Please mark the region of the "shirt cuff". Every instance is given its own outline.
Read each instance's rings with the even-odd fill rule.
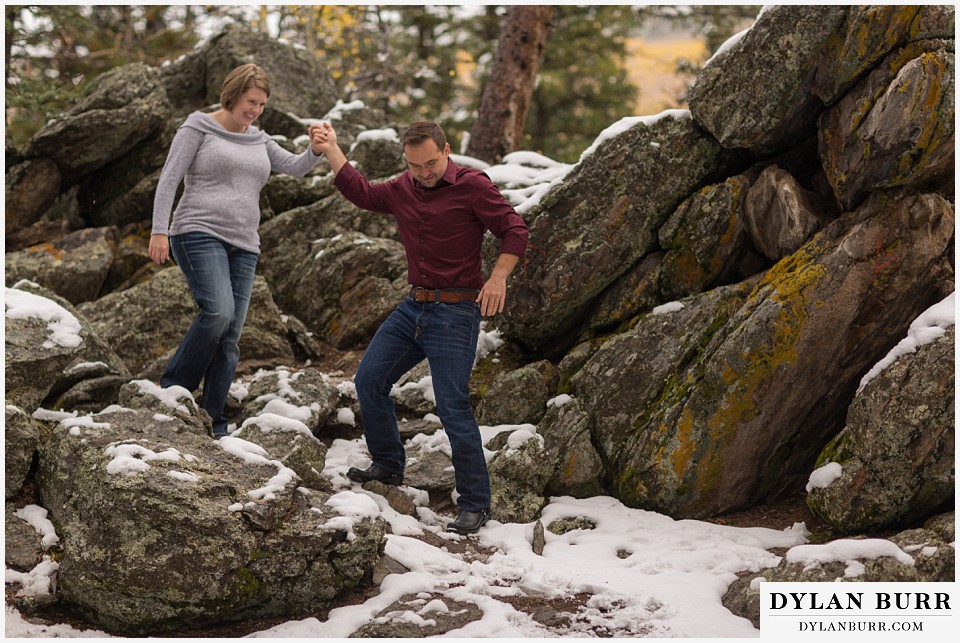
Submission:
[[[346,185],[352,178],[360,172],[348,161],[348,162],[344,164],[334,177],[334,186],[338,188],[338,189]]]
[[[500,252],[514,255],[521,258],[524,256],[527,245],[527,243],[520,239],[512,238],[504,238],[501,242],[501,247]]]

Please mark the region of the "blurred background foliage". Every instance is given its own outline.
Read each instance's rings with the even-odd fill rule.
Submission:
[[[5,117],[7,145],[21,146],[48,120],[64,110],[96,76],[114,67],[139,60],[156,66],[190,51],[232,21],[310,50],[327,65],[344,102],[358,100],[384,111],[390,121],[401,125],[420,118],[436,119],[445,125],[454,151],[462,151],[464,138],[473,125],[506,10],[506,6],[266,5],[5,5]],[[727,38],[749,25],[758,13],[758,6],[723,5],[647,6],[556,6],[520,149],[537,151],[556,160],[573,163],[604,128],[623,117],[637,115],[641,106],[658,110],[684,106],[684,93],[701,65]],[[660,77],[674,79],[664,91]],[[644,63],[655,57],[659,69]]]

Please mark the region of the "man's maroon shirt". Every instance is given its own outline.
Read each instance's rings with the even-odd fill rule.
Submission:
[[[457,166],[452,160],[448,160],[447,168],[435,187],[423,188],[407,170],[398,178],[382,183],[371,183],[349,163],[343,166],[335,177],[334,184],[346,198],[359,207],[373,211],[391,214],[395,217],[406,254],[409,280],[412,285],[427,288],[460,288],[481,289],[484,283],[481,252],[484,232],[488,230],[501,241],[500,252],[523,257],[528,241],[527,225],[502,195],[494,183],[481,171]]]

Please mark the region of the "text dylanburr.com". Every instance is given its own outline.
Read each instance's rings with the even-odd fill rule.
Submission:
[[[760,633],[763,639],[774,640],[786,637],[790,640],[841,637],[846,641],[854,640],[873,641],[880,637],[916,640],[952,640],[958,625],[953,619],[958,597],[956,583],[873,582],[797,583],[761,582],[759,586],[761,603]]]

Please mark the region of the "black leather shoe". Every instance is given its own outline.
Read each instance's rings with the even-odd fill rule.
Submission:
[[[456,519],[448,524],[446,528],[447,532],[453,532],[463,535],[475,533],[489,520],[490,514],[489,510],[483,510],[475,512],[460,510]]]
[[[353,481],[362,483],[374,480],[382,482],[383,484],[396,486],[401,484],[403,480],[403,474],[392,473],[376,464],[372,464],[368,469],[364,470],[351,467],[346,473],[346,477]]]

